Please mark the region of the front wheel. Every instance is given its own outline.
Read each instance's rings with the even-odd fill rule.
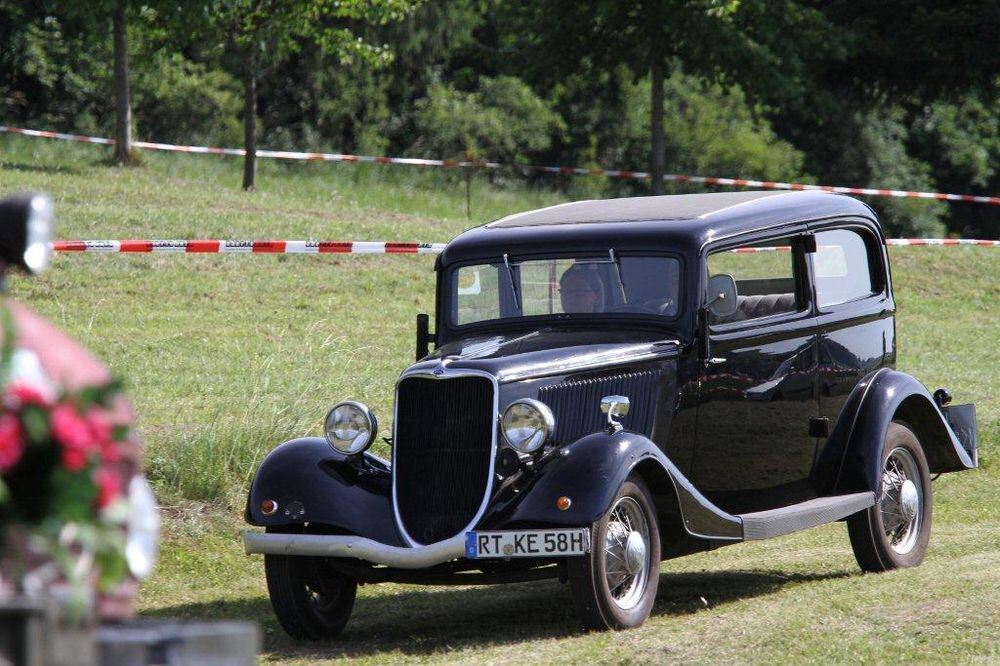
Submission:
[[[864,572],[877,572],[916,566],[924,560],[928,546],[932,515],[932,494],[927,462],[918,438],[912,430],[903,423],[894,421],[889,426],[882,449],[882,475],[875,506],[847,518],[850,539],[857,562]]]
[[[357,581],[327,567],[324,558],[300,556],[265,555],[264,564],[268,591],[272,607],[281,626],[291,637],[301,640],[320,640],[334,637],[340,634],[348,621],[354,606],[357,589]]]
[[[652,496],[641,478],[633,476],[623,483],[609,511],[591,526],[591,551],[588,555],[569,558],[568,575],[575,603],[582,622],[586,628],[597,630],[633,628],[641,625],[648,616],[654,603],[659,580],[660,548],[659,530]]]

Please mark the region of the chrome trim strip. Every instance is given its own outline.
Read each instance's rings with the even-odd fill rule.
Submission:
[[[417,569],[429,567],[461,558],[465,555],[465,531],[446,540],[413,548],[390,546],[364,537],[337,535],[285,534],[245,531],[244,536],[245,553],[302,556],[337,557],[355,558],[374,563],[402,569]]]
[[[427,548],[450,542],[461,537],[463,546],[457,557],[464,555],[464,533],[473,529],[485,512],[492,494],[494,484],[498,442],[497,442],[499,410],[499,384],[497,378],[490,373],[481,370],[467,369],[451,370],[441,361],[433,370],[409,370],[402,373],[396,383],[394,401],[393,439],[391,471],[392,475],[392,504],[395,521],[402,537],[411,548]],[[425,545],[415,542],[406,531],[398,510],[395,454],[396,450],[398,421],[398,389],[401,382],[405,379],[413,377],[422,377],[437,380],[455,378],[463,376],[477,376],[489,379],[493,387],[493,397],[491,446],[487,487],[479,509],[469,524],[464,527],[457,535],[446,540]]]
[[[594,353],[580,360],[569,363],[562,359],[548,363],[516,367],[498,373],[497,380],[504,383],[529,378],[535,378],[598,369],[632,363],[642,362],[676,355],[681,345],[678,340],[664,340]]]

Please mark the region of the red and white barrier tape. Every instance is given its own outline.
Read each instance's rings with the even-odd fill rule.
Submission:
[[[53,242],[53,249],[57,252],[124,253],[210,253],[233,254],[438,254],[446,247],[441,243],[372,242],[293,240],[70,240]]]
[[[185,253],[224,254],[435,254],[444,251],[445,243],[289,240],[66,240],[53,242],[53,248],[56,252],[123,253]],[[950,239],[886,239],[887,246],[944,246],[963,245],[1000,247],[1000,240]],[[790,250],[790,246],[739,247],[731,251],[735,253],[752,253]]]
[[[257,150],[258,157],[294,160],[389,164],[448,168],[474,168],[493,169],[512,168],[552,174],[594,176],[610,178],[643,180],[651,178],[649,172],[595,168],[549,166],[524,164],[503,164],[494,162],[445,160],[288,151]],[[875,188],[863,188],[768,181],[736,178],[673,174],[665,174],[664,181],[734,187],[751,187],[770,190],[805,190],[876,196],[931,199],[1000,205],[1000,196],[988,196]],[[206,154],[245,156],[245,149],[179,145],[139,141],[133,141],[133,147],[141,149]],[[113,146],[114,139],[19,128],[0,125],[0,132]]]

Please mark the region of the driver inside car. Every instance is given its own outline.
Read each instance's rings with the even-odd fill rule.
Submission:
[[[582,264],[575,264],[565,271],[562,275],[559,282],[559,290],[563,313],[588,313],[601,312],[603,308],[603,293],[601,279],[597,272]]]

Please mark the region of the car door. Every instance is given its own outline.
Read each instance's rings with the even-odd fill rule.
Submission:
[[[805,251],[810,245],[803,229],[802,233],[761,240],[749,245],[731,243],[710,249],[705,261],[707,277],[722,273],[733,276],[737,289],[736,313],[722,319],[710,317],[707,324],[709,358],[704,361],[700,385],[695,447],[690,476],[696,487],[725,511],[740,513],[784,506],[816,496],[809,481],[817,442],[810,432],[810,420],[818,417],[816,331]]]
[[[826,223],[814,227],[817,250],[812,259],[817,314],[818,386],[820,413],[827,428],[832,429],[838,421],[847,398],[862,379],[879,368],[895,366],[895,307],[890,289],[884,244],[874,228],[866,224],[843,221],[838,223]],[[820,493],[828,491],[840,471],[841,461],[840,451],[825,451],[826,438],[818,440],[816,482]]]

